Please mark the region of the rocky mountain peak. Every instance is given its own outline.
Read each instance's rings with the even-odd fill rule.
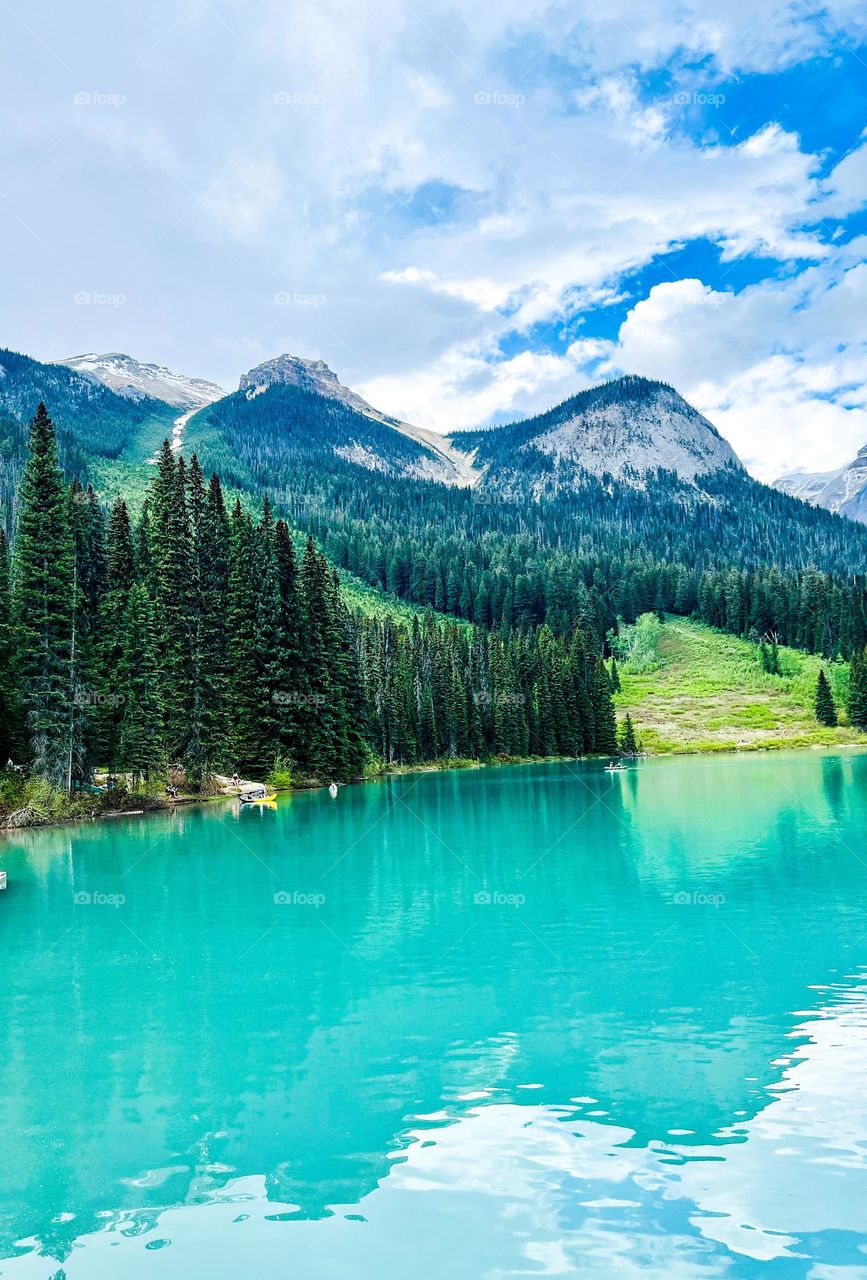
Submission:
[[[206,380],[177,373],[164,366],[139,361],[124,352],[88,353],[66,358],[57,362],[103,384],[116,393],[131,399],[151,398],[187,410],[199,408],[223,397],[225,393],[224,388]]]

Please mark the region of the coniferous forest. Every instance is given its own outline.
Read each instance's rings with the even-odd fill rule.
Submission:
[[[505,488],[487,477],[479,490],[404,479],[372,469],[363,473],[348,460],[322,451],[335,432],[343,439],[357,429],[358,416],[347,407],[294,387],[277,387],[251,400],[236,392],[198,414],[204,452],[226,481],[259,494],[267,485],[281,500],[288,518],[312,533],[330,561],[378,589],[489,628],[547,625],[559,634],[580,619],[602,637],[622,618],[629,623],[648,610],[691,616],[736,636],[775,634],[779,642],[832,658],[849,655],[867,643],[867,528],[759,484],[744,472],[723,469],[703,478],[700,492],[662,469],[647,475],[639,486],[585,474],[576,489],[561,489],[539,501],[510,474]],[[510,428],[491,432],[491,455],[509,454]],[[537,451],[524,464],[543,477],[549,461]]]
[[[636,752],[641,742],[631,721],[617,728],[612,698],[620,685],[615,666],[606,670],[607,637],[645,613],[675,613],[754,641],[768,671],[780,644],[853,662],[847,706],[849,725],[867,727],[861,676],[867,623],[863,577],[816,567],[828,522],[836,558],[847,524],[808,510],[795,536],[783,537],[793,501],[754,484],[763,506],[751,506],[752,553],[736,492],[720,507],[670,492],[674,480],[659,475],[642,490],[614,489],[606,509],[599,485],[534,506],[495,491],[475,493],[364,471],[336,457],[328,467],[292,448],[270,456],[271,477],[244,469],[244,436],[228,437],[238,455],[215,449],[236,488],[227,500],[219,478],[164,443],[133,516],[122,496],[107,507],[74,477],[76,453],[65,448],[41,403],[21,452],[10,537],[0,532],[0,758],[17,766],[2,807],[14,804],[17,777],[40,778],[59,794],[89,789],[97,770],[136,792],[161,790],[170,776],[193,793],[230,774],[298,783],[354,780],[387,768],[450,761]],[[341,412],[304,395],[280,399],[294,440],[315,439],[315,414]],[[822,688],[817,693],[816,720],[833,727],[837,713]],[[365,609],[358,582],[376,588],[379,609]],[[293,430],[299,406],[314,415],[305,430]],[[852,525],[852,565],[860,556],[861,529]],[[705,483],[707,487],[746,484],[735,474]]]
[[[195,455],[187,461],[164,443],[139,517],[133,522],[123,498],[104,511],[92,488],[64,479],[52,419],[41,403],[33,421],[19,492],[15,538],[0,545],[0,754],[61,791],[86,785],[97,767],[125,777],[133,789],[180,769],[187,790],[200,789],[215,773],[260,778],[279,770],[296,780],[349,781],[377,767],[462,758],[570,755],[617,750],[616,727],[609,680],[592,620],[555,633],[547,624],[487,627],[446,620],[429,608],[409,616],[370,617],[347,606],[337,574],[310,537],[295,535],[264,498],[255,516],[237,500],[229,510],[217,475],[206,478]]]

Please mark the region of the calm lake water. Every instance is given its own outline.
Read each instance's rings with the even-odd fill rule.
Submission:
[[[212,807],[19,835],[0,844],[10,886],[0,900],[0,1272],[14,1280],[215,1280],[222,1277],[500,1280],[520,1276],[865,1278],[867,1267],[867,755],[799,754],[644,762],[624,776],[606,776],[598,764],[507,768],[417,776],[282,799],[275,812]]]

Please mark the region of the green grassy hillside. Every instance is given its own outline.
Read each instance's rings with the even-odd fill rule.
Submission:
[[[649,752],[697,752],[856,744],[867,745],[867,737],[843,724],[834,729],[817,724],[813,708],[817,674],[823,666],[829,679],[842,721],[848,683],[848,664],[824,662],[817,657],[786,648],[779,649],[781,676],[764,673],[756,645],[680,618],[667,617],[661,629],[657,668],[635,674],[627,663],[620,667],[621,691],[615,698],[619,718],[630,712],[643,746]]]

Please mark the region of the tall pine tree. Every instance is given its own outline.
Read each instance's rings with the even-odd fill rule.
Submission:
[[[815,712],[817,721],[824,726],[833,727],[837,726],[837,712],[831,689],[823,669],[820,669],[817,682],[815,701]]]
[[[13,605],[19,683],[33,770],[56,786],[70,788],[75,764],[75,660],[73,638],[76,603],[75,547],[69,520],[68,496],[59,462],[55,430],[44,404],[40,402],[31,426],[28,455],[19,492],[18,530],[15,548]]]

